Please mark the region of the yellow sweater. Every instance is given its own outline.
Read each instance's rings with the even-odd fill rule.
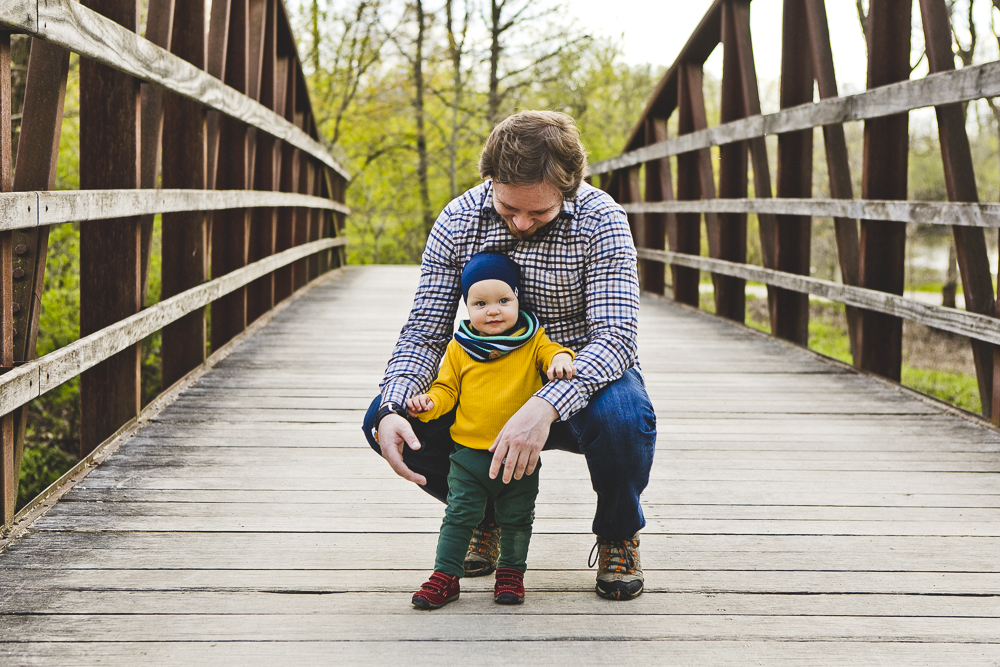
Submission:
[[[542,378],[557,353],[567,353],[575,358],[573,351],[552,342],[541,327],[537,334],[520,347],[495,360],[484,362],[476,361],[453,339],[448,346],[437,378],[427,393],[434,401],[434,409],[418,416],[424,422],[443,416],[458,404],[456,419],[450,430],[452,438],[461,445],[475,449],[488,449],[506,422],[542,385]]]

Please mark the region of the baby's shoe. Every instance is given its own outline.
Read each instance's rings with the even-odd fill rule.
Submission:
[[[412,597],[411,602],[414,607],[425,610],[432,610],[437,609],[459,598],[460,590],[459,577],[446,574],[436,570],[431,576]]]
[[[494,592],[494,599],[496,603],[508,605],[519,604],[523,603],[525,594],[523,582],[524,573],[516,569],[510,568],[498,568],[496,571],[496,578]]]

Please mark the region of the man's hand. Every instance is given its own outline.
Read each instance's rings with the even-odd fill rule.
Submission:
[[[558,413],[552,405],[543,399],[533,396],[510,418],[497,436],[490,449],[494,454],[489,473],[490,479],[495,479],[499,473],[501,465],[504,465],[503,482],[508,484],[512,478],[521,479],[524,474],[532,474],[537,466],[539,455],[548,437],[551,425],[558,417]]]
[[[382,455],[396,474],[409,481],[422,485],[427,483],[425,477],[415,473],[406,466],[402,457],[404,444],[414,450],[420,449],[421,445],[408,421],[399,415],[395,414],[389,414],[382,418],[378,428],[378,435],[377,439],[381,449]]]

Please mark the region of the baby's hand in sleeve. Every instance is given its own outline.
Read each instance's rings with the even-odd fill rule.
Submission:
[[[550,381],[557,379],[570,379],[574,377],[575,371],[571,355],[564,353],[560,353],[554,356],[547,372],[547,376]]]
[[[428,394],[421,394],[406,400],[406,407],[409,416],[414,417],[418,414],[430,411],[434,408],[434,402]]]

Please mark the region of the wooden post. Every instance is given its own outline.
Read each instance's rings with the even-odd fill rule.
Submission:
[[[314,166],[312,158],[298,151],[298,159],[300,160],[299,175],[296,191],[303,194],[312,194]],[[301,245],[309,241],[311,219],[309,209],[300,207],[295,209],[295,218],[294,235],[292,241],[293,246]],[[308,258],[304,258],[295,262],[291,265],[293,270],[293,291],[302,287],[308,282]]]
[[[298,187],[301,151],[287,143],[281,143],[281,192],[296,192]],[[284,63],[284,76],[281,82],[283,86],[279,89],[282,93],[281,103],[284,117],[292,123],[295,119],[295,107],[297,70],[293,58],[286,57],[281,59]],[[278,212],[275,253],[287,250],[294,245],[296,214],[294,208],[282,207]],[[294,291],[293,269],[290,264],[275,271],[275,289],[274,300],[276,304],[291,295]]]
[[[673,190],[669,157],[647,162],[645,166],[645,201],[653,202],[673,200]],[[643,235],[641,242],[642,247],[657,250],[665,249],[666,231],[673,214],[646,214]],[[642,289],[655,294],[663,294],[665,289],[665,265],[661,262],[641,261],[642,273]],[[650,144],[666,140],[666,119],[648,118],[645,122],[645,144]]]
[[[701,65],[685,64],[679,68],[678,85],[678,131],[680,135],[691,133],[696,129],[692,96],[692,90],[701,89]],[[698,151],[677,155],[677,200],[696,200],[701,198],[701,188]],[[701,255],[700,229],[700,215],[689,213],[677,214],[676,232],[671,249],[676,252]],[[700,272],[695,269],[672,265],[674,300],[697,308],[700,302],[699,291]]]
[[[13,262],[12,231],[0,232],[0,375],[14,367],[13,293],[14,269]],[[11,33],[0,31],[0,192],[10,192],[12,188],[11,82]],[[16,508],[19,473],[19,465],[15,467],[15,443],[14,413],[0,415],[0,523],[7,526],[13,519]]]
[[[979,200],[970,146],[965,126],[966,115],[962,103],[936,107],[940,145],[949,201],[975,202]],[[991,315],[995,315],[995,301],[984,230],[980,228],[952,226],[967,311]],[[943,0],[920,0],[920,5],[930,74],[955,70],[948,10]],[[972,340],[972,348],[983,413],[988,418],[997,413],[993,409],[993,370],[994,346],[984,342]]]
[[[319,240],[322,236],[322,229],[324,218],[321,209],[310,209],[310,228],[309,241]],[[322,196],[323,167],[314,162],[315,167],[313,171],[311,187],[311,194],[318,196]],[[308,258],[308,281],[314,280],[320,274],[320,254],[314,254]]]
[[[267,0],[265,8],[266,12],[263,22],[263,44],[260,69],[259,101],[268,108],[278,111],[276,104],[284,91],[277,88],[279,82],[277,52],[277,0]],[[257,144],[255,164],[254,189],[276,191],[280,186],[281,153],[279,143],[269,134],[259,131],[256,135]],[[249,261],[253,262],[274,254],[277,208],[257,208],[252,211],[249,245]],[[274,306],[274,274],[272,273],[250,284],[247,291],[248,322],[256,320]]]
[[[20,136],[13,185],[14,191],[38,191],[55,189],[56,158],[61,130],[70,53],[43,40],[33,39],[31,43]],[[13,268],[24,276],[13,283],[13,310],[14,362],[34,359],[44,279],[48,242],[48,226],[13,231]],[[15,448],[13,470],[20,470],[25,438],[27,406],[23,406],[14,413]]]
[[[780,82],[780,107],[784,109],[813,101],[813,69],[805,7],[802,0],[784,0],[782,35],[782,68]],[[778,159],[777,188],[778,198],[810,198],[812,194],[812,167],[813,129],[781,134],[778,138]],[[802,275],[810,275],[811,218],[807,216],[793,216],[783,215],[776,218],[776,269]],[[809,294],[775,288],[774,303],[774,335],[803,346],[808,346]]]
[[[903,200],[907,198],[908,136],[908,114],[904,113],[865,121],[864,150],[863,199]],[[868,85],[870,89],[908,79],[910,72],[910,50],[911,0],[871,0],[869,14],[869,44]],[[904,288],[905,223],[861,220],[860,252],[861,256],[860,277],[862,287],[902,295]],[[896,317],[865,310],[861,318],[858,355],[854,363],[861,368],[899,382],[901,370],[902,320]]]
[[[140,175],[140,186],[145,189],[157,189],[160,178],[160,161],[163,130],[163,108],[164,88],[153,84],[143,83],[140,87],[141,132],[140,151],[141,160]],[[150,0],[148,6],[147,24],[145,38],[160,47],[170,50],[174,21],[175,0]],[[145,306],[148,287],[152,238],[155,215],[140,216],[140,250],[141,292],[140,303]]]
[[[164,131],[169,140],[163,144],[163,187],[171,189],[204,189],[206,185],[207,155],[206,112],[200,104],[169,92],[164,94]],[[162,298],[168,298],[205,282],[207,278],[207,216],[203,211],[162,214]],[[206,357],[206,331],[205,312],[202,308],[165,327],[162,332],[162,386],[167,388],[202,363]],[[174,38],[171,44],[172,52],[199,68],[205,68],[206,52],[204,33],[205,9],[204,0],[176,0]]]
[[[80,60],[80,189],[132,189],[140,186],[139,82],[132,77],[87,59]],[[85,336],[133,314],[141,308],[139,220],[136,216],[121,219],[84,222],[80,224],[80,334]],[[140,401],[140,345],[135,345],[81,375],[81,458],[138,414]],[[134,0],[85,0],[83,4],[134,32],[138,24],[138,3]]]
[[[722,8],[723,77],[720,114],[722,123],[734,121],[746,116],[744,100],[743,79],[733,5],[727,2]],[[725,198],[746,198],[748,193],[748,148],[746,142],[736,142],[720,146],[719,196]],[[746,263],[747,214],[731,213],[719,215],[719,239],[717,243],[719,258],[742,263]],[[745,322],[745,280],[718,275],[715,279],[716,291],[716,311],[718,315],[740,322]]]
[[[839,96],[836,79],[824,0],[805,0],[816,81],[820,99],[835,98]],[[823,125],[824,144],[831,197],[839,199],[853,199],[853,190],[844,129],[842,124]],[[860,285],[860,253],[857,222],[853,219],[835,217],[834,222],[842,282],[847,285]],[[846,306],[846,312],[852,357],[857,358],[857,344],[860,313],[856,307]]]
[[[213,216],[211,251],[212,277],[218,277],[246,265],[248,256],[249,214],[248,209],[231,209],[218,212]],[[251,157],[247,124],[226,116],[220,119],[218,166],[216,176],[216,189],[248,190],[248,179]],[[240,92],[247,93],[249,84],[249,0],[231,0],[225,71],[225,83]],[[217,299],[211,306],[211,347],[215,351],[245,329],[247,313],[246,302],[246,288],[244,287]]]

